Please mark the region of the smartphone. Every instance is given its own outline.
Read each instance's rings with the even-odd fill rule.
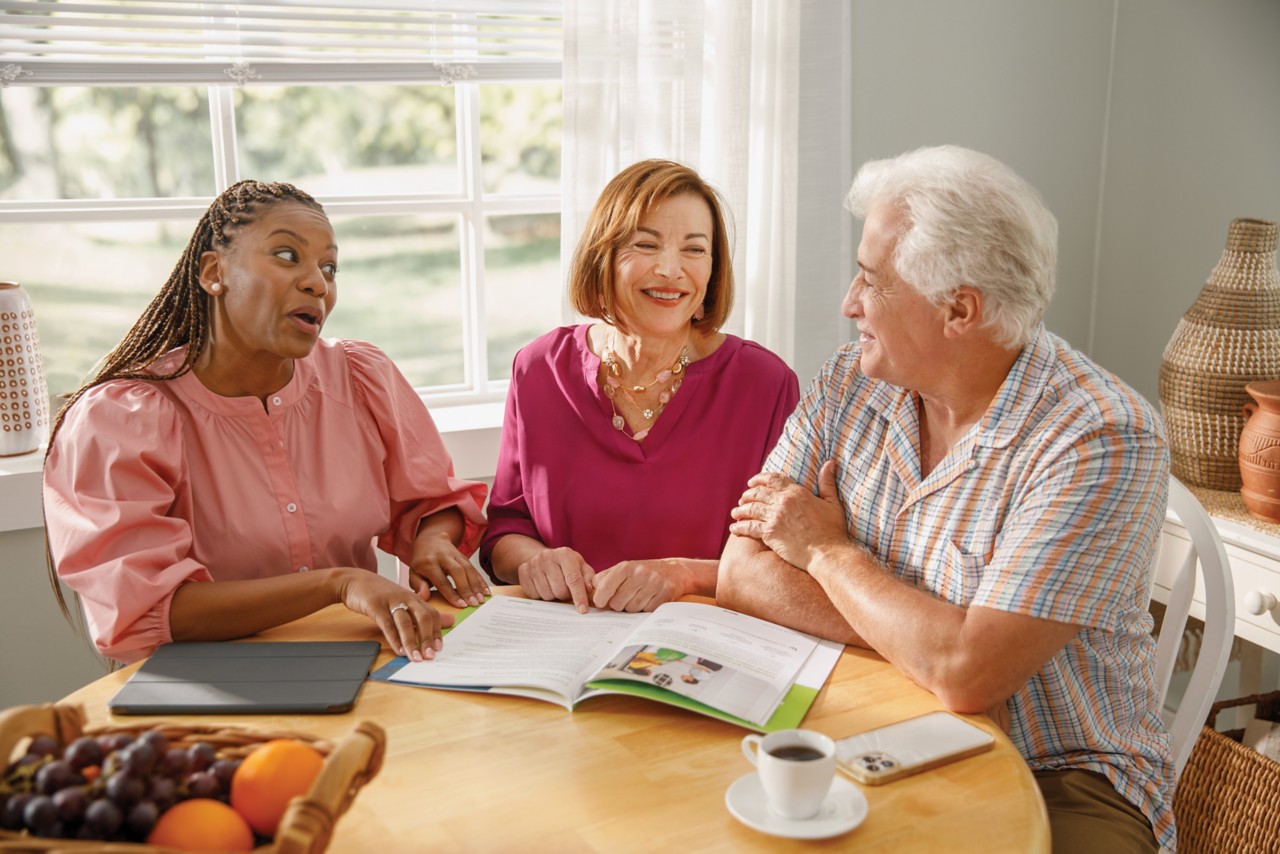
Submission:
[[[983,729],[947,711],[936,711],[840,739],[835,742],[838,767],[858,781],[870,785],[884,784],[940,765],[988,750],[994,745],[994,737]]]

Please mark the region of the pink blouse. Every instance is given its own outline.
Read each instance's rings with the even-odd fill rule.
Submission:
[[[567,546],[579,552],[598,573],[622,561],[668,557],[717,559],[727,539],[731,510],[777,440],[800,395],[795,374],[779,357],[755,343],[730,335],[711,356],[688,365],[683,384],[641,444],[613,428],[610,404],[596,382],[601,361],[587,346],[587,325],[556,329],[531,343],[515,357],[496,474],[488,511],[490,523],[481,547],[481,565],[491,570],[490,556],[498,539],[508,534],[524,534],[553,547]]]
[[[44,468],[44,509],[51,552],[60,578],[81,597],[94,643],[104,655],[127,662],[144,657],[171,639],[168,611],[174,590],[184,582],[262,578],[319,568],[354,566],[376,571],[375,545],[407,562],[420,519],[439,510],[458,506],[466,521],[461,550],[473,552],[483,529],[486,486],[453,477],[452,463],[431,418],[415,391],[381,349],[359,341],[321,340],[308,358],[296,361],[293,379],[266,402],[253,397],[222,397],[206,389],[193,372],[168,381],[115,380],[90,390],[69,412]],[[177,366],[183,351],[175,350],[156,364],[157,373]]]

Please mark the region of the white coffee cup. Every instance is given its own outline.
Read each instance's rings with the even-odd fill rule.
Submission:
[[[742,742],[743,753],[756,767],[770,809],[783,818],[803,820],[816,816],[832,785],[836,766],[835,745],[830,737],[811,730],[789,729],[763,736],[756,734],[747,735]]]

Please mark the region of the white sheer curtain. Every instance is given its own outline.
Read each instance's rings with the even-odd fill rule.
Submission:
[[[734,265],[738,299],[726,330],[756,340],[790,362],[794,351],[793,312],[796,277],[800,3],[780,0],[564,0],[563,256],[566,267],[593,202],[607,181],[623,167],[643,158],[660,157],[687,163],[724,194],[735,226]]]

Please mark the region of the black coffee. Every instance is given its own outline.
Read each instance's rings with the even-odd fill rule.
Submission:
[[[770,755],[778,759],[793,761],[810,761],[822,758],[824,754],[818,750],[804,745],[794,745],[777,748],[769,751]]]

